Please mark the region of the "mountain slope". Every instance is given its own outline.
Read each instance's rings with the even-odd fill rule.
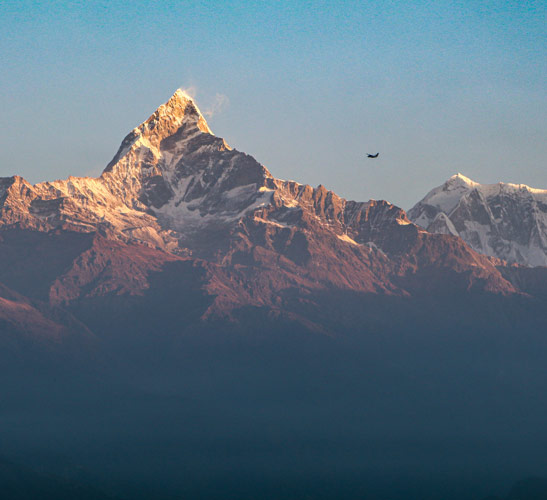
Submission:
[[[223,139],[214,136],[193,100],[180,89],[124,139],[117,153],[99,178],[73,178],[31,185],[19,176],[0,179],[0,252],[12,263],[0,272],[0,279],[19,293],[58,305],[81,308],[84,303],[96,303],[99,297],[143,296],[155,278],[177,262],[190,264],[197,272],[182,274],[210,298],[201,318],[234,317],[236,309],[265,308],[273,314],[289,317],[310,325],[315,319],[301,315],[293,304],[325,290],[346,290],[360,293],[405,296],[450,290],[511,294],[520,292],[488,259],[472,250],[461,239],[450,234],[430,234],[411,222],[403,210],[385,201],[354,202],[343,199],[327,189],[274,178],[266,168],[250,156],[229,147]],[[28,251],[28,244],[37,246],[38,254]]]
[[[458,174],[450,178],[447,182],[431,191],[409,211],[409,217],[417,224],[434,233],[451,234],[459,236],[478,252],[514,263],[530,266],[547,266],[547,190],[535,189],[522,184],[517,185],[501,183],[490,185],[482,185]]]
[[[99,178],[73,178],[32,185],[19,177],[0,179],[0,319],[3,450],[24,463],[80,483],[80,479],[125,498],[288,498],[381,498],[408,499],[408,487],[393,480],[408,474],[438,475],[444,493],[433,496],[429,482],[415,498],[468,498],[456,489],[460,475],[447,482],[445,471],[496,469],[504,481],[545,467],[546,370],[547,344],[544,332],[547,319],[545,269],[509,265],[478,253],[455,234],[433,234],[411,222],[404,211],[386,201],[355,202],[343,199],[331,191],[275,178],[263,165],[213,135],[192,99],[180,91],[130,134]],[[368,481],[380,472],[394,495],[375,494]]]

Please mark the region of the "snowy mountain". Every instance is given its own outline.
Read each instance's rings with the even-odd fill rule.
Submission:
[[[365,498],[382,490],[371,488],[367,475],[379,477],[380,484],[392,483],[392,471],[419,471],[425,462],[446,483],[445,465],[468,463],[499,465],[498,457],[513,457],[519,474],[526,459],[534,471],[545,463],[545,390],[547,267],[514,266],[481,254],[465,243],[453,211],[470,188],[460,177],[419,214],[419,222],[441,232],[432,234],[413,222],[402,209],[384,200],[349,201],[326,189],[278,179],[251,156],[232,148],[212,133],[194,100],[179,90],[124,139],[116,155],[98,178],[71,178],[32,185],[18,176],[0,179],[0,372],[2,379],[2,451],[48,464],[39,470],[102,485],[116,485],[111,492],[125,498],[228,498],[251,498]],[[529,221],[545,208],[537,199],[527,207],[518,200],[518,218]],[[342,493],[326,487],[323,478],[342,470]],[[408,490],[395,483],[397,499]],[[134,488],[125,491],[129,478],[135,478]],[[304,478],[295,490],[292,477]],[[159,496],[146,484],[158,484]],[[15,469],[6,465],[8,480]],[[83,498],[81,489],[70,498]]]
[[[193,100],[181,90],[177,90],[170,100],[124,139],[118,152],[98,179],[71,177],[67,180],[42,183],[32,186],[18,176],[0,179],[0,225],[46,231],[58,229],[86,232],[102,231],[119,240],[135,242],[183,255],[205,252],[211,247],[205,235],[212,233],[217,240],[234,229],[241,220],[278,228],[298,228],[316,218],[343,242],[351,244],[366,244],[368,236],[364,233],[372,231],[385,217],[387,222],[400,225],[411,224],[403,211],[384,202],[347,202],[321,186],[316,189],[290,181],[275,179],[266,168],[250,156],[229,147],[224,140],[213,135]],[[374,213],[373,224],[369,212]]]
[[[93,331],[93,322],[102,316],[88,313],[110,307],[119,300],[121,309],[150,294],[164,306],[174,299],[173,285],[180,297],[189,295],[186,305],[196,301],[190,313],[196,322],[224,318],[234,321],[251,308],[321,331],[343,327],[352,314],[332,325],[332,316],[323,316],[337,301],[324,302],[326,294],[351,293],[401,297],[435,293],[465,293],[521,294],[529,281],[503,270],[468,246],[456,235],[461,231],[458,219],[449,219],[440,209],[424,207],[424,214],[414,219],[441,234],[431,234],[412,222],[401,209],[385,201],[356,202],[343,199],[322,186],[314,187],[276,178],[251,156],[232,148],[213,134],[192,98],[179,89],[144,122],[127,135],[113,159],[98,178],[73,178],[31,185],[19,176],[0,179],[0,257],[4,265],[0,270],[0,283],[17,293],[52,307],[64,306]],[[450,216],[469,184],[457,177],[447,195],[433,193]],[[178,276],[176,287],[172,282],[173,276]]]
[[[547,190],[537,189],[521,184],[500,183],[488,185],[479,184],[458,173],[442,185],[432,190],[408,212],[412,221],[431,232],[459,236],[478,252],[514,263],[530,266],[547,266]]]

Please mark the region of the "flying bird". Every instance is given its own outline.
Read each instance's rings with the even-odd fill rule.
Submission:
[[[379,155],[379,153],[374,154],[376,155],[368,154],[367,153],[367,158],[377,158]]]

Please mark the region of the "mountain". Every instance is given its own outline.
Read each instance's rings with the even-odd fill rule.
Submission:
[[[409,218],[415,223],[433,233],[448,234],[459,236],[478,252],[513,263],[529,266],[547,266],[547,190],[537,189],[521,184],[500,183],[489,185],[479,184],[460,174],[453,176],[441,186],[433,189],[408,212]]]
[[[254,158],[227,145],[211,131],[193,99],[180,90],[124,139],[117,153],[98,178],[71,178],[32,185],[17,175],[0,179],[0,369],[3,454],[31,468],[70,480],[70,484],[90,484],[119,498],[387,498],[468,498],[473,485],[461,479],[500,470],[472,498],[487,495],[492,484],[545,470],[545,372],[547,307],[546,268],[517,267],[478,253],[458,235],[429,232],[412,221],[403,210],[384,200],[349,201],[326,189],[276,178]],[[408,495],[407,477],[417,481]],[[439,495],[425,495],[434,487]]]
[[[17,291],[60,306],[108,295],[140,295],[150,287],[149,276],[170,264],[188,262],[202,270],[200,286],[214,299],[202,316],[233,316],[232,311],[242,307],[264,307],[295,318],[299,314],[291,310],[293,299],[282,299],[289,289],[301,294],[333,288],[358,292],[406,296],[425,289],[443,288],[447,274],[455,274],[451,286],[503,294],[519,292],[487,259],[472,250],[455,236],[430,234],[411,222],[403,210],[385,201],[354,202],[345,200],[322,186],[316,188],[276,178],[252,157],[229,147],[224,140],[213,135],[193,99],[180,90],[123,140],[120,148],[99,178],[74,178],[31,185],[19,176],[0,179],[0,252],[12,263],[0,272],[0,279]],[[24,250],[37,243],[40,259]],[[37,262],[48,262],[48,271],[36,271]]]

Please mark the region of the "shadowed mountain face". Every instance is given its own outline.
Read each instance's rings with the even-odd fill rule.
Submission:
[[[0,489],[3,498],[14,500],[33,500],[37,499],[46,500],[72,500],[76,499],[83,500],[116,500],[115,498],[105,494],[88,485],[79,483],[61,478],[40,473],[26,467],[11,463],[0,459]]]
[[[19,177],[0,179],[0,337],[5,392],[0,418],[10,432],[5,449],[32,465],[43,466],[37,457],[46,456],[53,470],[79,479],[80,468],[108,494],[131,498],[167,498],[184,493],[193,498],[304,498],[409,498],[410,483],[417,499],[432,487],[439,494],[430,498],[459,498],[472,491],[479,500],[498,482],[537,473],[547,436],[543,424],[547,406],[544,401],[547,309],[544,270],[509,265],[476,252],[456,234],[434,234],[411,222],[403,210],[385,201],[350,202],[325,189],[277,179],[252,157],[229,147],[224,140],[213,135],[192,98],[179,91],[123,140],[120,149],[99,178],[74,178],[31,185]],[[465,483],[479,468],[485,476],[481,488]],[[419,482],[435,473],[434,487]]]
[[[547,498],[547,479],[538,477],[532,477],[520,480],[512,486],[508,495],[504,496],[489,496],[483,500],[542,500]]]

